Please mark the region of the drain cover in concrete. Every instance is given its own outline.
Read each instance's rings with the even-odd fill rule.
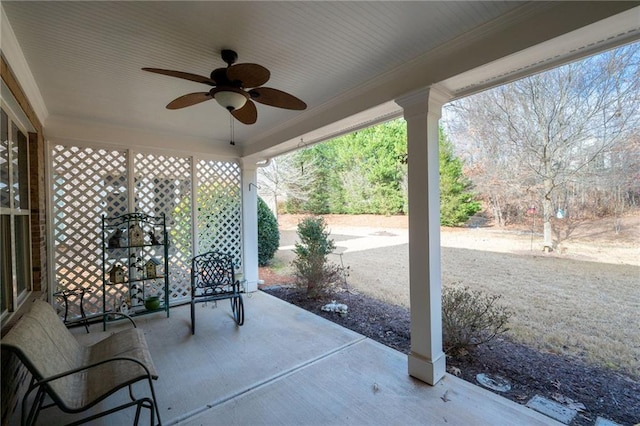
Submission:
[[[500,392],[505,392],[510,390],[511,386],[509,382],[505,379],[501,377],[497,376],[491,376],[481,373],[476,376],[476,380],[482,385],[490,389]]]
[[[562,405],[538,395],[535,395],[526,405],[526,406],[550,417],[564,424],[569,424],[576,415],[577,411],[566,407]]]
[[[601,417],[597,417],[595,424],[595,426],[620,426],[619,424],[605,418]]]

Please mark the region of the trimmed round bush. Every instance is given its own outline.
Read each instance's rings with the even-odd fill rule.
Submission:
[[[258,196],[257,214],[258,212],[258,261],[260,266],[264,266],[268,265],[278,248],[279,247],[280,237],[277,220],[272,212],[262,198]]]

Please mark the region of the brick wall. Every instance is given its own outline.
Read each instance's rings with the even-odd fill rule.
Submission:
[[[30,182],[31,227],[32,248],[33,284],[33,290],[47,293],[47,244],[46,221],[46,199],[45,160],[45,148],[44,139],[41,133],[29,133]]]

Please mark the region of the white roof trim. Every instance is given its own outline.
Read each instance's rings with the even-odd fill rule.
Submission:
[[[29,67],[1,4],[0,5],[0,39],[1,41],[0,50],[5,57],[8,63],[11,64],[11,69],[35,112],[41,124],[43,124],[49,115],[43,98]]]
[[[640,6],[610,17],[539,44],[517,53],[505,57],[446,80],[442,84],[454,93],[456,98],[467,96],[487,89],[511,82],[529,75],[542,72],[563,64],[581,59],[590,55],[637,41],[640,37]],[[553,56],[549,56],[549,51],[553,52]],[[496,71],[502,69],[502,74]]]

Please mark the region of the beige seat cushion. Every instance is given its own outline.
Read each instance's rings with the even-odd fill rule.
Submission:
[[[42,379],[97,362],[117,357],[130,357],[141,361],[149,370],[155,380],[157,376],[142,330],[136,328],[126,329],[111,335],[91,346],[86,347],[80,344],[64,325],[51,306],[44,301],[36,301],[31,309],[2,340],[2,344],[12,347],[21,357],[36,379]],[[53,398],[69,409],[73,410],[82,408],[118,389],[146,377],[145,369],[135,362],[122,360],[105,363],[98,367],[76,373],[51,382],[50,389]]]

